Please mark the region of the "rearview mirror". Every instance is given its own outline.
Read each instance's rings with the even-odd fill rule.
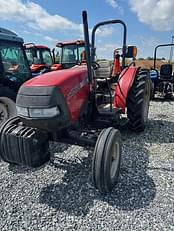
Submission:
[[[125,57],[128,58],[136,58],[137,54],[137,47],[135,46],[128,46],[127,48]]]

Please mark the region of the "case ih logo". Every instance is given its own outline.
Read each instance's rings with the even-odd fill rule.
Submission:
[[[78,91],[86,85],[88,84],[88,79],[85,79],[83,80],[76,86],[70,90],[67,96],[67,99],[69,99],[75,95]]]

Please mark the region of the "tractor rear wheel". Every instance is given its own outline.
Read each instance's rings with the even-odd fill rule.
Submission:
[[[146,126],[148,118],[149,105],[151,92],[150,83],[150,79],[148,70],[139,70],[139,71],[136,76],[132,86],[128,94],[127,101],[127,116],[129,120],[129,125],[130,129],[136,131],[134,132],[139,132],[144,130]]]
[[[112,127],[109,128],[105,129],[104,128],[101,132],[97,140],[95,147],[92,165],[92,174],[94,186],[102,193],[106,193],[111,191],[115,185],[117,181],[119,174],[121,158],[121,136],[120,131]]]
[[[154,82],[150,79],[150,100],[153,100],[155,97],[155,86]]]
[[[0,87],[0,126],[8,119],[16,115],[16,107],[15,103],[16,97],[16,93],[11,89],[5,86],[1,86],[3,87]]]

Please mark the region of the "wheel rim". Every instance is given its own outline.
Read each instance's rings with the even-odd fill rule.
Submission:
[[[111,181],[113,182],[115,179],[115,175],[117,174],[117,170],[119,165],[119,160],[120,156],[119,158],[120,151],[120,147],[118,142],[116,142],[113,146],[112,150],[111,165],[110,173]]]
[[[17,114],[16,111],[16,107],[14,101],[13,101],[10,99],[6,97],[0,97],[0,126],[8,119],[16,115]]]
[[[145,90],[144,96],[143,109],[143,122],[146,123],[147,123],[148,118],[149,104],[149,98],[150,100],[149,95],[149,90],[148,85],[147,83]]]

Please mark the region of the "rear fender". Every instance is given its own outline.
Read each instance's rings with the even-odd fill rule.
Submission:
[[[131,87],[134,81],[136,74],[139,69],[139,67],[131,66],[126,68],[120,73],[118,81],[115,89],[114,100],[114,105],[116,108],[120,108],[123,110],[121,110],[124,115],[125,111],[126,105],[126,100],[129,90]]]

